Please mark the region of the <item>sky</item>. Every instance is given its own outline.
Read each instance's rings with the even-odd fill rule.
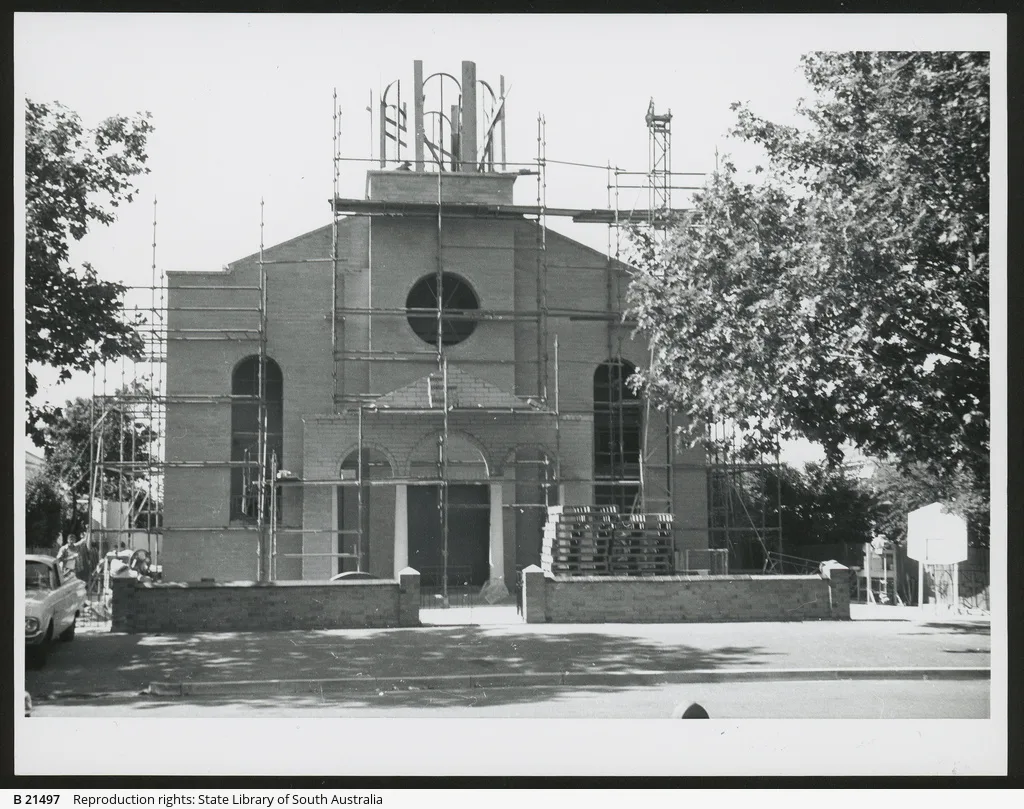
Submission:
[[[494,82],[504,74],[508,92],[508,161],[530,163],[537,155],[537,115],[544,115],[547,158],[646,171],[648,138],[644,117],[650,99],[673,117],[673,171],[709,172],[717,149],[747,169],[758,157],[727,138],[733,101],[747,102],[755,113],[779,121],[792,120],[793,105],[806,92],[798,66],[799,54],[812,50],[889,49],[995,49],[1004,55],[992,64],[994,80],[1005,61],[1005,31],[1001,17],[948,15],[480,16],[16,14],[14,35],[15,100],[61,101],[91,126],[107,116],[149,110],[156,128],[148,146],[150,174],[140,180],[138,198],[111,227],[94,229],[72,253],[74,262],[90,261],[106,279],[148,285],[153,261],[153,197],[157,198],[156,268],[210,271],[259,249],[261,198],[264,202],[264,243],[270,245],[330,223],[328,200],[332,192],[332,94],[336,88],[342,115],[342,155],[369,158],[372,142],[366,105],[394,78],[411,87],[413,59],[423,59],[425,72],[459,72],[462,59],[476,60],[478,77]],[[807,723],[772,733],[772,744],[785,744],[796,772],[814,772],[839,763],[855,772],[871,772],[882,751],[921,750],[923,772],[931,772],[920,739],[951,736],[923,733],[918,722],[870,724],[879,738],[866,746],[861,735],[806,733]],[[639,734],[628,751],[617,745],[616,773],[642,759],[645,773],[675,773],[720,771],[722,763],[703,758],[699,745],[683,751],[659,734]],[[602,207],[607,204],[606,171],[549,166],[547,205]],[[955,763],[961,773],[985,771],[994,754],[986,723],[959,724]],[[124,765],[134,755],[110,726],[89,730],[99,773],[101,753],[118,744]],[[364,196],[363,163],[345,162],[340,182],[342,196]],[[21,210],[22,117],[15,113],[15,211]],[[43,392],[53,402],[89,392],[88,378]],[[555,228],[602,249],[607,239],[605,230]],[[524,740],[517,750],[545,753],[524,728],[510,728],[500,736]],[[517,181],[517,203],[533,203],[537,185],[527,177]],[[379,747],[371,743],[345,752],[354,767],[375,752]],[[297,755],[285,767],[314,772],[323,760]],[[154,757],[149,747],[138,746],[143,768],[184,759]],[[740,751],[750,742],[741,724],[732,738]],[[19,736],[19,749],[31,756],[33,735]],[[215,726],[205,740],[238,737]],[[15,374],[15,400],[23,396],[23,380]],[[994,424],[993,447],[1003,446]],[[995,322],[992,342],[1001,340]],[[624,193],[619,207],[631,207]]]
[[[642,172],[648,169],[648,133],[644,119],[651,98],[658,113],[672,112],[672,169],[676,172],[710,172],[719,153],[748,168],[759,160],[754,147],[728,139],[733,101],[747,102],[758,115],[792,123],[796,99],[808,93],[797,60],[808,49],[846,49],[870,38],[880,47],[908,46],[905,30],[888,14],[887,39],[869,17],[631,15],[293,15],[17,14],[15,21],[15,98],[61,102],[91,126],[110,115],[149,110],[155,129],[148,148],[150,174],[138,180],[139,194],[110,227],[96,226],[72,252],[73,262],[90,261],[103,277],[130,285],[150,283],[154,261],[158,270],[211,270],[259,250],[262,199],[263,243],[268,246],[330,223],[328,200],[332,193],[333,93],[341,116],[339,193],[343,196],[364,197],[366,159],[379,156],[368,106],[393,79],[401,79],[404,98],[411,99],[412,61],[423,59],[425,74],[444,71],[459,75],[463,58],[477,62],[477,75],[497,87],[499,76],[506,78],[507,161],[528,166],[538,157],[538,117],[543,115],[548,206],[610,207],[606,169],[561,166],[563,161]],[[912,44],[968,42],[986,34],[991,19],[915,17]],[[603,251],[608,246],[608,228],[548,220],[550,226]],[[42,373],[43,397],[58,402],[89,390],[84,378],[53,388],[54,375]],[[516,203],[533,204],[537,197],[537,180],[526,176],[516,183]],[[646,190],[621,188],[618,208],[646,207]],[[674,192],[673,205],[685,207],[687,192]],[[676,178],[676,184],[701,183],[695,178]],[[643,180],[622,177],[620,186]]]
[[[537,156],[537,115],[544,115],[547,158],[646,171],[648,139],[644,118],[651,97],[659,112],[673,111],[675,171],[709,171],[731,120],[730,101],[752,99],[768,115],[786,115],[800,91],[799,45],[766,47],[772,33],[747,25],[725,39],[726,23],[676,18],[667,26],[640,18],[424,17],[328,16],[313,23],[306,17],[108,15],[30,15],[19,18],[16,33],[17,96],[64,102],[90,123],[114,113],[150,110],[156,130],[150,141],[150,174],[140,185],[138,203],[122,213],[117,226],[89,236],[82,246],[112,275],[150,275],[151,197],[158,196],[158,263],[165,268],[208,270],[255,251],[259,243],[260,198],[265,200],[265,241],[269,245],[329,222],[327,199],[331,192],[332,94],[336,89],[342,117],[340,153],[347,158],[369,158],[372,144],[368,101],[393,79],[402,79],[405,98],[411,98],[412,61],[422,58],[426,72],[459,72],[462,59],[476,60],[478,76],[496,85],[500,74],[506,78],[508,162],[531,164]],[[606,170],[549,167],[547,197],[548,205],[606,206]],[[341,194],[363,197],[365,163],[342,164]],[[526,177],[517,183],[517,202],[534,202],[537,183]],[[621,207],[647,203],[642,192],[622,192]],[[596,241],[603,247],[607,239],[602,227]]]
[[[266,247],[330,223],[335,95],[340,116],[340,196],[365,196],[365,171],[379,155],[377,128],[366,108],[392,80],[401,79],[403,98],[411,100],[412,60],[423,59],[425,76],[442,70],[459,76],[463,58],[477,62],[477,76],[494,86],[505,76],[508,167],[530,167],[538,156],[538,116],[543,116],[547,206],[610,207],[608,163],[624,171],[647,171],[649,142],[644,116],[653,98],[656,113],[672,112],[672,171],[707,173],[727,154],[745,171],[760,162],[757,148],[728,137],[737,101],[770,120],[794,123],[797,99],[810,94],[799,66],[800,55],[811,50],[988,48],[997,41],[998,19],[990,15],[443,15],[35,14],[15,16],[15,99],[57,101],[76,111],[88,128],[110,115],[149,111],[155,128],[148,145],[150,174],[138,179],[138,195],[110,227],[97,226],[71,250],[73,263],[90,262],[106,279],[144,286],[165,270],[212,270],[259,250],[261,237]],[[76,396],[88,396],[94,384],[87,373],[59,385],[55,372],[40,368],[40,400],[58,404]],[[609,228],[548,218],[549,226],[602,251],[609,246]],[[132,368],[115,362],[97,376],[94,389],[111,391]],[[647,191],[620,187],[616,204],[622,210],[647,206]],[[516,182],[516,203],[535,204],[539,185],[525,176]],[[791,462],[821,459],[818,449],[799,441],[788,449]],[[151,294],[135,291],[126,300],[147,306]],[[688,192],[675,191],[672,205],[685,208]],[[677,185],[701,184],[698,176],[675,178]],[[642,178],[619,178],[620,186],[642,182]],[[23,138],[21,116],[16,116],[16,137]],[[592,168],[560,165],[557,161],[589,164]]]

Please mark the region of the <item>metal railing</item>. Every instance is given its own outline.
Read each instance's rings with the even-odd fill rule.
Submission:
[[[813,560],[782,553],[771,551],[766,555],[765,572],[772,572],[785,575],[810,575],[818,573],[820,568],[820,562]]]
[[[481,603],[478,599],[480,586],[471,584],[472,570],[471,566],[448,566],[446,571],[445,566],[424,566],[420,571],[420,606],[427,609],[432,608],[467,607]]]
[[[728,549],[686,549],[683,556],[683,572],[705,572],[710,575],[729,575],[729,554]]]
[[[935,565],[930,567],[929,572],[931,599],[941,605],[960,609],[964,608],[985,611],[990,610],[989,586],[990,582],[990,574],[987,569],[961,566],[957,569],[952,566]],[[953,578],[955,569],[958,573],[958,588],[953,588]],[[954,590],[957,594],[960,603],[954,604]]]

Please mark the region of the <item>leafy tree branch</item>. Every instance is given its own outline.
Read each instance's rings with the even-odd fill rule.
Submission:
[[[26,355],[27,433],[41,446],[44,426],[60,416],[58,410],[33,404],[39,385],[31,365],[39,364],[58,369],[60,381],[68,380],[74,371],[88,371],[97,363],[120,357],[141,358],[144,344],[136,328],[142,321],[129,318],[123,306],[124,285],[100,280],[95,269],[89,263],[78,269],[69,265],[70,242],[81,240],[95,222],[106,226],[115,220],[115,209],[134,200],[136,177],[149,171],[145,166],[147,137],[152,130],[149,113],[108,118],[93,129],[85,130],[77,114],[58,103],[47,104],[26,100],[26,298]]]
[[[707,420],[727,420],[752,427],[746,442],[751,453],[768,449],[773,438],[802,436],[822,444],[834,465],[850,441],[867,454],[987,490],[989,434],[988,273],[989,70],[987,53],[829,53],[804,56],[803,67],[815,97],[801,104],[802,126],[779,126],[736,104],[736,136],[761,145],[768,159],[756,182],[745,182],[728,159],[695,198],[693,208],[663,243],[634,231],[632,262],[637,269],[629,293],[630,314],[655,347],[653,364],[639,375],[655,402],[690,416],[686,439],[700,442]]]

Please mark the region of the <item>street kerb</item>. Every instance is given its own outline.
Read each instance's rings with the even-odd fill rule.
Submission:
[[[792,668],[784,669],[746,668],[667,671],[579,672],[527,672],[523,673],[389,677],[364,677],[225,681],[153,682],[143,693],[150,696],[177,697],[330,694],[364,694],[400,691],[489,688],[520,688],[538,686],[614,686],[623,687],[682,683],[857,680],[991,680],[991,669],[986,667],[863,667],[859,668],[829,669]]]

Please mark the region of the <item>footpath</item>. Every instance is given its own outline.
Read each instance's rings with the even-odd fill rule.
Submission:
[[[44,669],[26,671],[26,688],[36,701],[146,694],[168,697],[241,696],[270,694],[363,693],[406,689],[641,684],[759,680],[884,679],[989,679],[991,641],[989,619],[906,608],[876,608],[854,605],[854,620],[842,622],[526,625],[509,606],[422,611],[423,628],[327,630],[323,631],[134,635],[106,632],[80,633],[74,642],[56,644]]]

